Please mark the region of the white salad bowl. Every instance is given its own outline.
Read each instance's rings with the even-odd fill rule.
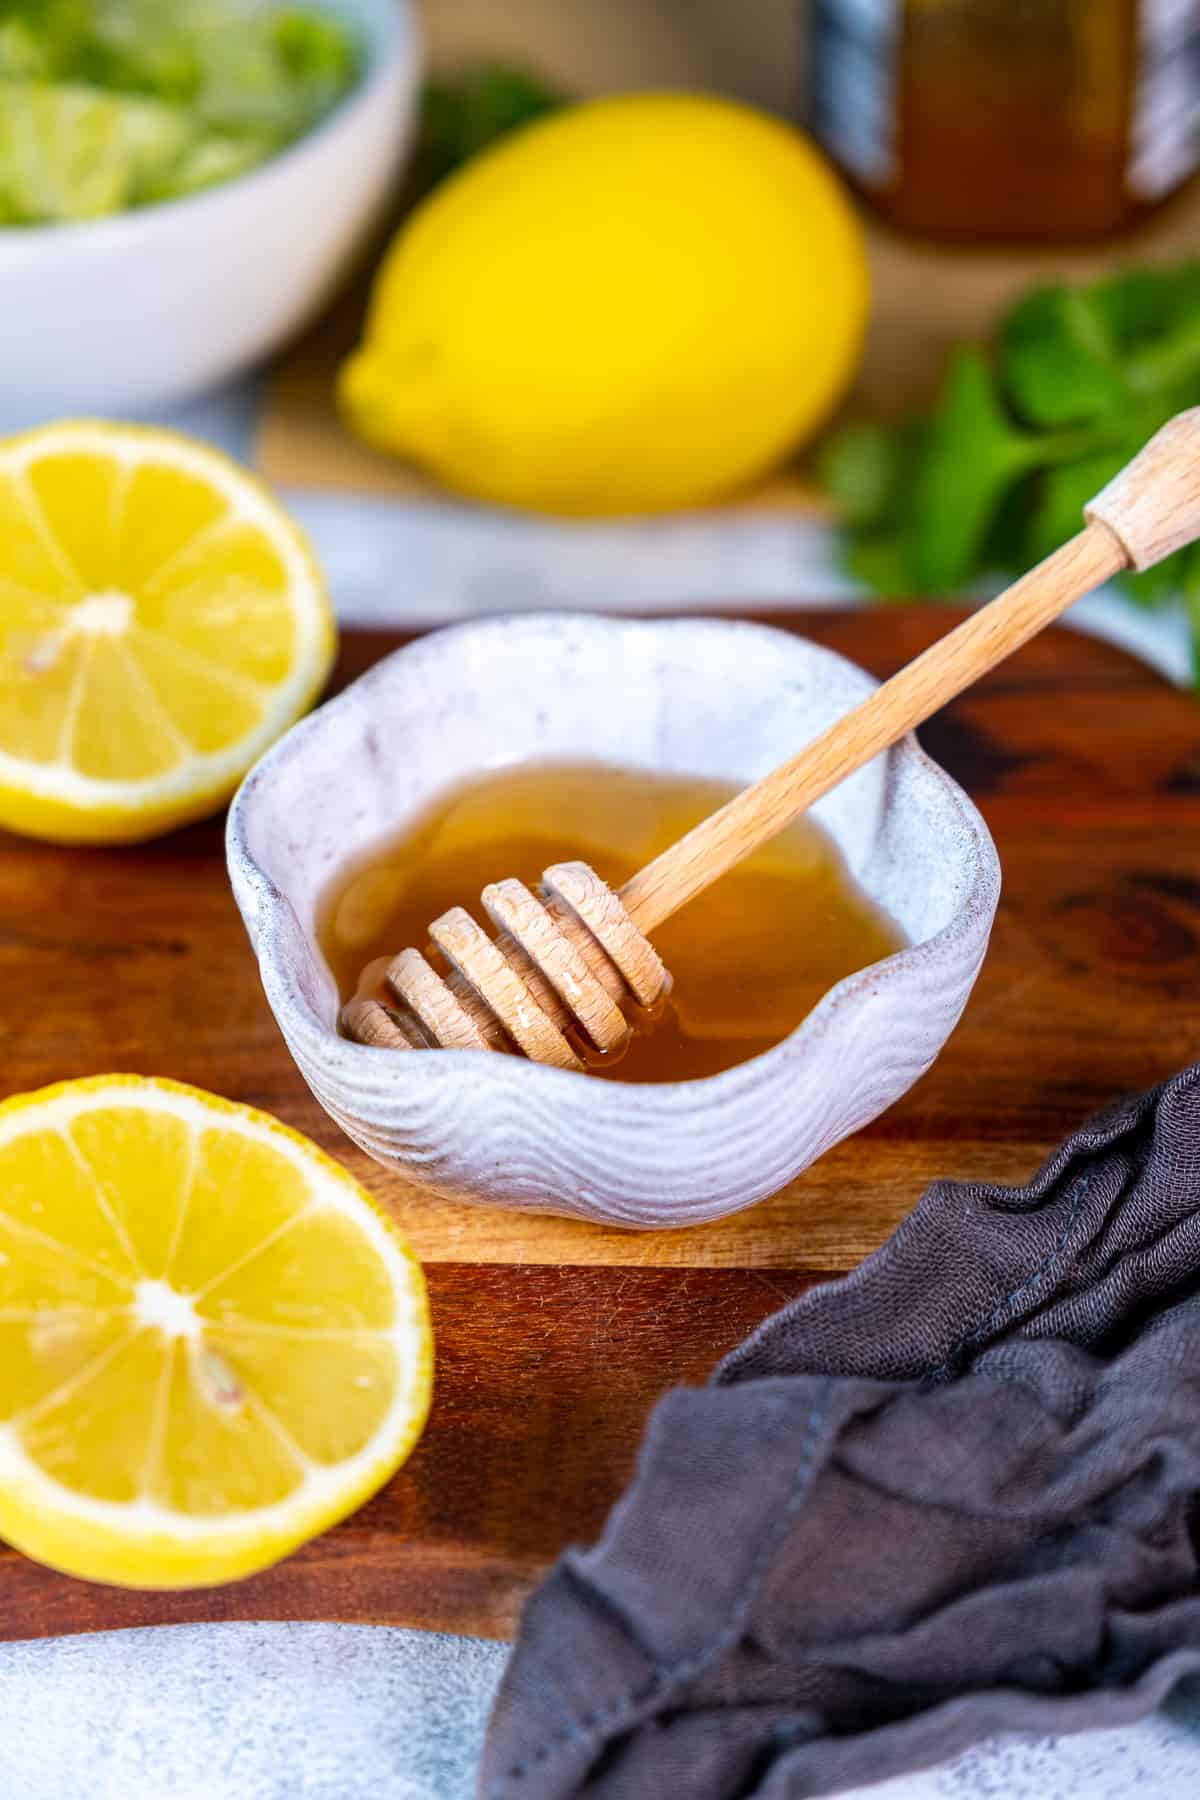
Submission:
[[[837,984],[782,1043],[747,1062],[703,1080],[628,1086],[481,1051],[398,1052],[356,1045],[337,1034],[338,994],[316,939],[318,912],[332,875],[403,829],[443,791],[483,771],[519,761],[580,759],[748,783],[788,757],[875,686],[867,674],[832,652],[774,628],[711,620],[638,622],[573,615],[537,615],[469,624],[434,634],[389,657],[289,733],[249,774],[229,815],[228,854],[233,890],[258,958],[267,998],[298,1067],[324,1109],[373,1157],[444,1194],[492,1205],[544,1210],[633,1227],[685,1226],[736,1211],[779,1189],[831,1146],[890,1107],[932,1063],[960,1015],[985,953],[1001,883],[995,847],[974,805],[911,738],[852,777],[814,808],[858,881],[900,925],[910,946]]]
[[[343,277],[392,196],[412,132],[421,57],[410,0],[311,0],[351,25],[364,51],[361,80],[325,121],[258,169],[198,195],[86,222],[0,229],[0,430],[29,425],[63,414],[126,414],[175,402],[231,377],[267,355],[312,319]]]

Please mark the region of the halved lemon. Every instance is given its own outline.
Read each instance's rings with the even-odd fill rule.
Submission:
[[[96,422],[67,422],[0,442],[0,826],[56,841],[115,843],[148,838],[217,809],[259,755],[312,703],[328,675],[337,643],[332,614],[320,574],[303,534],[262,485],[219,452],[172,432]]]
[[[0,1105],[0,1535],[35,1559],[82,1578],[137,1587],[187,1587],[225,1581],[258,1571],[349,1513],[391,1476],[419,1437],[431,1397],[432,1350],[423,1277],[401,1237],[363,1189],[312,1144],[264,1114],[171,1082],[125,1075],[69,1082]]]

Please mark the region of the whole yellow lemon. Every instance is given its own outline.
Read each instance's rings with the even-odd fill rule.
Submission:
[[[741,105],[707,97],[648,95],[611,98],[570,107],[505,139],[433,192],[400,232],[377,279],[363,345],[342,370],[339,394],[350,423],[372,444],[416,460],[457,490],[493,502],[568,514],[595,515],[690,507],[731,492],[780,460],[816,428],[846,385],[855,367],[868,307],[868,278],[859,223],[825,163],[799,131]]]

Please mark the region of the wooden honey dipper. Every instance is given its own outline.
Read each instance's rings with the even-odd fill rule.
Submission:
[[[516,1051],[533,1060],[575,1070],[622,1050],[632,1030],[626,1011],[631,1002],[651,1013],[670,989],[670,977],[646,935],[800,816],[829,790],[899,740],[1061,615],[1067,607],[1124,569],[1144,570],[1200,535],[1200,406],[1174,416],[1084,509],[1085,527],[1049,557],[916,658],[791,759],[729,801],[652,861],[615,894],[585,862],[561,863],[545,871],[541,896],[511,878],[485,888],[481,905],[498,934],[494,939],[460,906],[433,922],[429,937],[451,968],[444,978],[417,949],[405,949],[389,964],[386,979],[395,1003],[355,998],[342,1011],[342,1028],[360,1043],[397,1049],[442,1047]]]

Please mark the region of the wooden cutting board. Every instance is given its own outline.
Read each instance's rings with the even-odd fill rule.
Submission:
[[[0,1091],[7,1094],[71,1076],[121,1069],[170,1075],[271,1110],[340,1157],[395,1211],[427,1265],[438,1345],[438,1390],[428,1431],[405,1471],[354,1518],[267,1574],[218,1591],[142,1596],[69,1581],[0,1548],[0,1639],[189,1620],[308,1618],[393,1623],[505,1636],[524,1596],[564,1543],[594,1537],[629,1474],[647,1410],[668,1384],[703,1379],[720,1355],[777,1306],[818,1279],[847,1269],[884,1239],[934,1175],[1024,1180],[1055,1141],[1116,1092],[1157,1082],[1197,1055],[1200,983],[1200,707],[1118,651],[1063,630],[1036,642],[927,727],[924,742],[980,803],[999,847],[1006,881],[990,955],[963,1022],[933,1071],[883,1119],[831,1153],[783,1193],[738,1217],[684,1234],[636,1234],[445,1204],[385,1174],[346,1141],[308,1095],[273,1025],[226,882],[219,821],[134,851],[80,853],[0,838]],[[942,609],[793,614],[787,623],[885,676],[952,622]],[[357,634],[346,640],[338,680],[349,679],[402,640]]]

